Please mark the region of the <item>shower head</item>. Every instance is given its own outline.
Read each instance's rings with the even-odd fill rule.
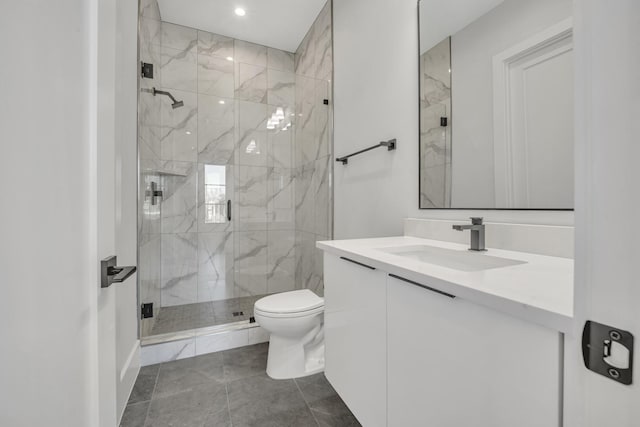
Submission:
[[[144,88],[141,90],[144,92],[152,93],[155,97],[157,94],[165,95],[169,97],[171,99],[172,103],[171,105],[173,109],[174,109],[185,106],[183,101],[179,101],[174,98],[172,94],[166,91],[158,90],[154,87],[152,89],[148,89]]]

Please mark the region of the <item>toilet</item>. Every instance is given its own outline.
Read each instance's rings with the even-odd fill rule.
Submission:
[[[303,377],[324,371],[324,299],[307,289],[293,291],[285,292],[267,296],[255,302],[254,309],[254,316],[257,323],[270,333],[267,367],[267,374],[273,379],[287,379]]]

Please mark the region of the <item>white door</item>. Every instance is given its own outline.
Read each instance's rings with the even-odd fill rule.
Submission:
[[[640,183],[640,47],[640,3],[636,0],[619,0],[612,2],[597,0],[577,0],[575,6],[576,104],[576,292],[576,329],[574,335],[568,338],[566,346],[565,405],[566,427],[640,427],[640,364],[638,342],[635,347],[633,385],[624,385],[586,369],[582,361],[580,335],[585,320],[591,320],[631,332],[636,340],[640,339],[640,277],[638,268],[640,259],[640,200],[638,191]]]
[[[92,41],[91,97],[92,167],[94,181],[90,183],[95,197],[92,219],[95,223],[93,239],[96,253],[96,286],[100,287],[99,261],[116,254],[119,266],[136,264],[136,170],[137,166],[136,141],[137,44],[136,39],[137,17],[137,3],[123,0],[93,1],[91,13]],[[98,376],[98,409],[100,426],[110,427],[117,426],[139,368],[139,344],[137,336],[136,279],[135,274],[122,283],[115,283],[106,288],[99,288],[97,296],[98,319],[97,344]]]
[[[496,205],[509,208],[530,208],[569,209],[574,206],[573,127],[573,73],[572,19],[568,19],[540,32],[494,57],[494,126],[495,140],[494,149],[495,167]]]

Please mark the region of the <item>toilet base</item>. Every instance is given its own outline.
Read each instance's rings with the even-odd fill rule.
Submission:
[[[319,373],[324,371],[324,338],[322,325],[319,325],[312,330],[302,339],[293,339],[271,334],[269,345],[267,367],[266,371],[268,376],[274,379],[287,379],[303,377]]]

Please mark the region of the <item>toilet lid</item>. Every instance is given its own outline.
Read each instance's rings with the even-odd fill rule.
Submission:
[[[307,289],[279,293],[262,298],[255,303],[255,309],[263,312],[274,313],[293,313],[306,311],[315,309],[324,305],[324,299],[319,297],[314,293]]]

